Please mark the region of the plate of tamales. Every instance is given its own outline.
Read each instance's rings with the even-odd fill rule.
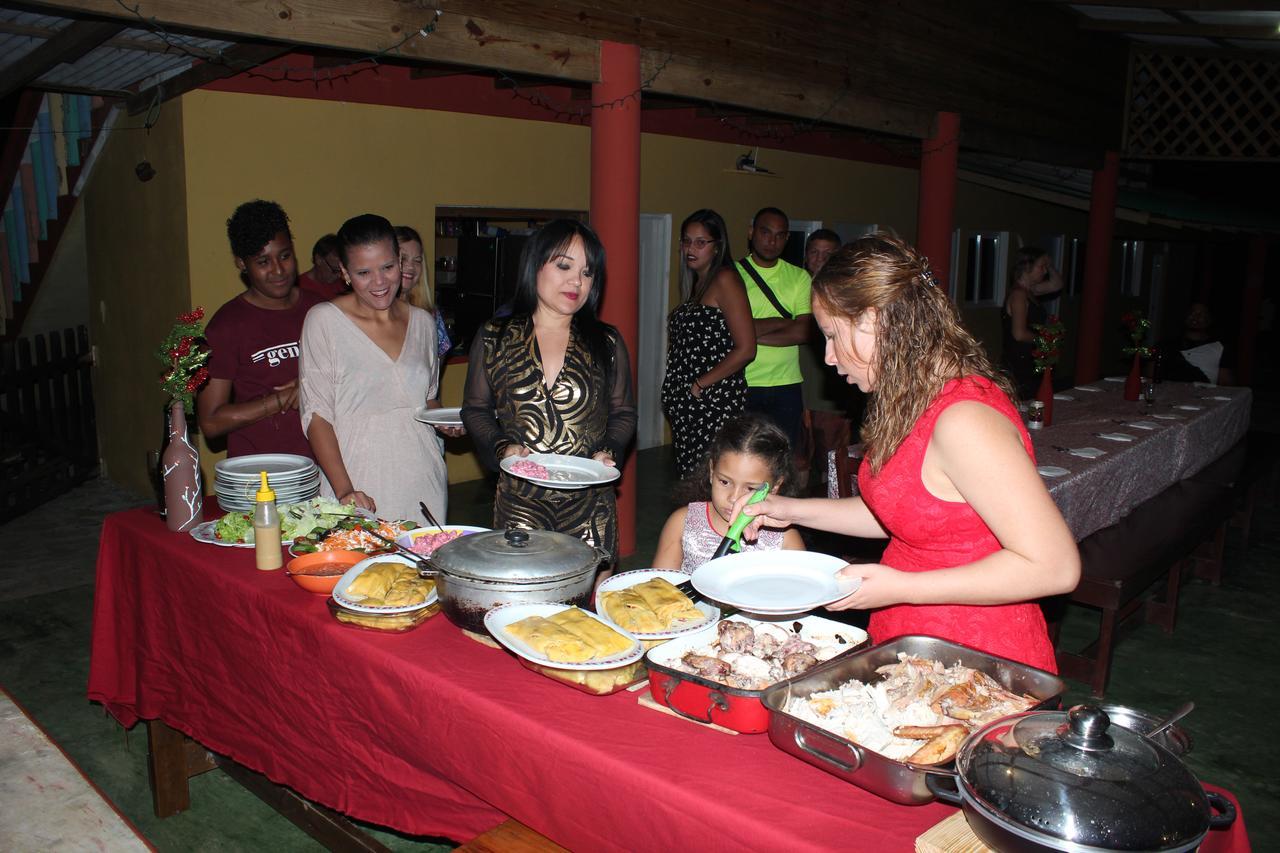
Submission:
[[[642,640],[669,639],[698,631],[716,622],[721,616],[718,608],[706,601],[694,602],[676,586],[690,580],[691,575],[676,570],[656,569],[641,569],[613,575],[599,585],[595,599],[595,611],[606,620]]]
[[[644,648],[633,635],[614,626],[593,613],[566,604],[503,604],[487,612],[484,619],[485,627],[494,638],[517,655],[535,663],[562,669],[577,670],[607,669],[627,665],[643,657]]]

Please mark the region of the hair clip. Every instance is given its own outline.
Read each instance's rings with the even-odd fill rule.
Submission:
[[[930,270],[926,269],[920,273],[920,280],[927,286],[931,288],[936,287],[936,281],[933,274]]]

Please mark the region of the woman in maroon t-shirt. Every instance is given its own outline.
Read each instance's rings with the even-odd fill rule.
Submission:
[[[222,306],[208,323],[204,334],[212,349],[209,361],[210,380],[198,396],[198,426],[208,439],[226,436],[228,457],[273,452],[313,456],[310,445],[303,433],[297,409],[299,344],[304,316],[321,299],[297,288],[297,266],[288,217],[277,203],[259,200],[242,203],[226,223],[232,252],[246,290]]]

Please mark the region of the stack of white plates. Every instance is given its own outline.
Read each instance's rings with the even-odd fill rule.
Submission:
[[[277,504],[297,503],[315,497],[320,490],[320,470],[314,461],[303,456],[288,454],[258,454],[229,458],[216,463],[214,488],[220,507],[229,512],[250,510],[254,506],[256,493],[260,486],[260,471],[267,471],[269,485],[276,495]]]

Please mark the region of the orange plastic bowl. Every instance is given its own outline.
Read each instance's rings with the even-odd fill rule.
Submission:
[[[367,554],[350,551],[323,551],[299,556],[290,560],[286,567],[286,573],[303,589],[319,595],[330,595],[345,572],[358,563],[368,558]]]

